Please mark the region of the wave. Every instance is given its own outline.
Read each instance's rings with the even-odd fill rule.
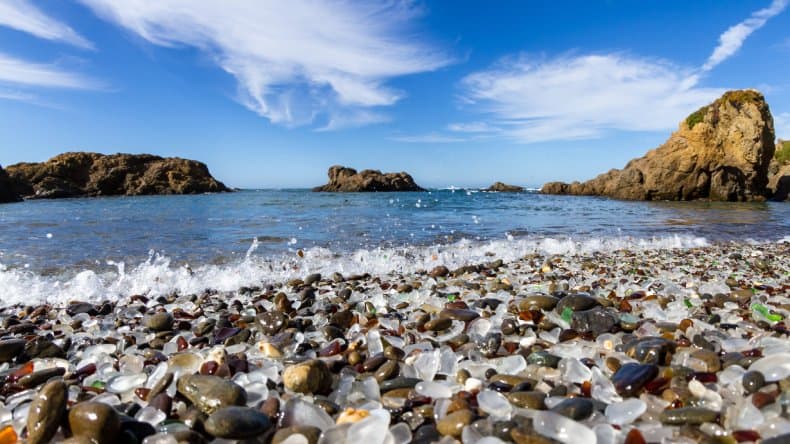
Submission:
[[[709,244],[705,238],[689,236],[671,236],[645,239],[624,237],[581,239],[565,238],[514,238],[509,235],[506,239],[483,242],[463,240],[447,245],[416,246],[364,249],[342,253],[319,247],[303,250],[293,250],[275,257],[263,257],[255,254],[260,241],[254,240],[244,258],[233,263],[177,265],[167,256],[153,252],[147,258],[133,267],[121,262],[105,262],[113,270],[103,271],[90,269],[72,270],[56,275],[44,275],[22,268],[12,269],[0,264],[0,288],[3,294],[0,306],[27,305],[44,303],[62,305],[74,300],[97,302],[105,300],[117,300],[134,295],[143,294],[154,297],[171,294],[198,294],[208,290],[233,292],[245,287],[253,287],[282,281],[312,273],[328,275],[337,272],[347,275],[368,273],[375,276],[381,276],[427,270],[441,264],[450,268],[491,261],[493,257],[509,262],[533,253],[548,255],[563,254],[583,254],[624,249],[637,250],[669,249],[702,247]]]

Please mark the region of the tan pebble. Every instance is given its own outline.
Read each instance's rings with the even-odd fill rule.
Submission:
[[[338,417],[335,424],[355,423],[369,416],[370,415],[369,411],[362,409],[346,408]]]

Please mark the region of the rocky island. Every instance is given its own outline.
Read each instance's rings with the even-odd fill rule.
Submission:
[[[416,183],[408,173],[403,172],[397,173],[382,173],[377,170],[371,170],[369,169],[358,172],[355,169],[337,165],[329,168],[328,173],[329,182],[325,185],[313,188],[314,192],[395,192],[418,191],[426,191]]]
[[[777,144],[775,155],[769,166],[769,180],[768,187],[772,200],[781,201],[786,201],[790,200],[790,141],[785,141],[780,139]]]
[[[492,192],[523,192],[525,188],[518,186],[506,184],[498,181],[483,191]]]
[[[631,161],[621,170],[614,169],[586,182],[563,183],[551,182],[544,185],[541,191],[546,194],[594,195],[633,200],[685,200],[706,199],[718,201],[755,201],[772,197],[768,188],[770,164],[775,152],[775,138],[773,120],[768,106],[762,94],[754,90],[728,91],[720,98],[688,116],[664,144],[648,152],[645,156]]]
[[[190,194],[230,191],[225,185],[212,177],[206,165],[197,161],[178,158],[166,158],[145,154],[138,155],[124,154],[107,155],[85,152],[69,152],[54,157],[45,162],[37,163],[20,163],[6,167],[14,195],[28,199],[109,196],[125,195]],[[0,175],[0,190],[4,190],[2,177]]]

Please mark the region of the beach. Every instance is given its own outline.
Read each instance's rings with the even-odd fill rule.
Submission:
[[[436,258],[433,267],[371,274],[309,273],[263,285],[197,293],[137,294],[104,301],[65,301],[59,304],[18,304],[1,310],[4,334],[0,346],[5,379],[3,413],[12,421],[0,435],[33,431],[64,439],[70,434],[54,418],[76,403],[67,416],[72,434],[101,441],[117,435],[148,443],[199,442],[254,438],[256,442],[471,442],[488,443],[492,437],[511,442],[740,442],[744,441],[783,442],[790,430],[787,414],[790,353],[786,320],[790,310],[790,241],[721,242],[678,248],[620,248],[547,254],[536,252],[505,260],[495,251],[483,252],[483,260],[447,267]]]

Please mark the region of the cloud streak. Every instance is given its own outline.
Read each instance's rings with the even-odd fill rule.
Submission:
[[[784,11],[790,2],[790,0],[773,0],[770,6],[752,13],[750,17],[731,27],[719,36],[719,43],[702,67],[703,71],[709,71],[722,62],[736,53],[742,46],[745,40],[754,32],[766,24],[768,20]]]
[[[490,69],[471,74],[461,81],[461,102],[493,117],[493,124],[505,135],[519,141],[528,143],[555,140],[585,139],[599,137],[607,130],[648,131],[671,129],[688,112],[720,95],[724,90],[709,88],[699,88],[687,81],[692,71],[665,61],[640,58],[621,54],[564,56],[552,59],[534,59],[526,56],[504,59]]]
[[[424,44],[414,43],[413,24],[422,12],[409,1],[362,2],[293,0],[286,3],[243,0],[220,2],[198,2],[191,0],[79,0],[99,16],[128,30],[152,44],[167,47],[190,46],[209,54],[221,68],[235,77],[238,87],[238,99],[243,105],[274,123],[290,126],[316,124],[331,129],[380,121],[386,118],[372,110],[393,105],[404,95],[385,83],[395,77],[435,70],[453,62],[449,57]]]
[[[55,64],[48,64],[32,62],[14,57],[0,52],[0,85],[19,87],[37,87],[63,89],[96,90],[104,88],[101,83],[83,75],[65,70]],[[24,91],[10,92],[6,90],[5,98],[11,98],[12,93],[16,100],[22,100],[26,97],[33,97]]]
[[[94,49],[93,44],[75,31],[69,26],[46,15],[37,8],[28,0],[2,0],[0,4],[0,26],[4,26],[24,32],[46,40],[62,42],[85,49]]]

